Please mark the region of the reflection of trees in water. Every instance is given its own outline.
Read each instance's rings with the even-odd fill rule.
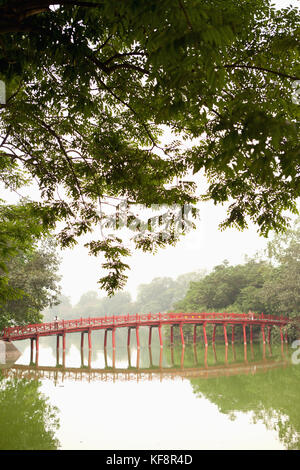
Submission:
[[[55,433],[59,427],[59,422],[57,416],[57,408],[50,405],[47,398],[39,391],[40,381],[14,378],[7,380],[1,380],[1,371],[0,374],[0,450],[54,450],[58,448],[59,442],[55,437]]]
[[[200,397],[206,397],[211,402],[216,404],[220,412],[229,415],[231,419],[235,419],[236,412],[252,413],[253,422],[263,421],[267,428],[276,431],[281,442],[287,449],[300,449],[300,411],[299,394],[300,372],[299,366],[291,366],[284,368],[266,370],[265,374],[245,375],[238,375],[223,377],[212,378],[206,381],[197,378],[190,380],[194,393]]]

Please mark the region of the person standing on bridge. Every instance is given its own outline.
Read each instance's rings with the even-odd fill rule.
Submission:
[[[250,310],[249,309],[248,315],[249,315],[251,320],[254,320],[254,312],[253,312]]]
[[[54,321],[56,330],[57,328],[58,330],[58,316],[55,316]]]

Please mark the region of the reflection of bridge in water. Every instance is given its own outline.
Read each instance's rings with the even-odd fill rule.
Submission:
[[[264,354],[262,360],[248,362],[248,359],[244,357],[244,362],[228,363],[228,347],[225,348],[225,353],[224,364],[207,365],[207,348],[205,348],[204,355],[204,366],[199,366],[196,347],[194,347],[194,367],[185,367],[184,362],[185,348],[181,349],[180,366],[175,366],[174,361],[174,349],[170,347],[172,364],[168,367],[163,367],[163,353],[160,349],[159,364],[156,366],[153,365],[151,348],[149,348],[149,358],[150,366],[147,368],[140,368],[140,351],[136,350],[136,362],[134,367],[131,363],[131,351],[128,347],[128,368],[116,368],[112,357],[112,367],[108,367],[108,360],[106,350],[104,350],[105,368],[92,368],[91,363],[91,350],[88,354],[88,365],[84,366],[83,350],[81,353],[81,368],[70,367],[66,367],[65,363],[54,366],[38,366],[37,364],[23,365],[14,365],[9,368],[2,370],[2,374],[6,377],[14,377],[30,379],[47,379],[59,384],[65,380],[78,381],[86,381],[90,382],[97,381],[133,381],[158,380],[182,378],[199,378],[206,379],[225,376],[242,375],[253,375],[257,373],[264,373],[272,369],[287,367],[289,363],[286,356],[282,351],[281,360],[267,359]],[[234,347],[233,345],[233,358],[236,359]],[[217,360],[215,347],[214,354],[215,360]]]

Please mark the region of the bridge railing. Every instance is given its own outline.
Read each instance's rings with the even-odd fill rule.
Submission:
[[[1,332],[1,336],[5,338],[23,336],[31,336],[36,334],[51,333],[58,331],[79,330],[83,328],[104,327],[116,327],[124,325],[133,326],[146,324],[149,325],[155,325],[163,323],[189,322],[206,321],[210,322],[217,321],[227,322],[234,321],[248,321],[257,321],[266,323],[270,322],[273,324],[279,323],[281,324],[290,321],[287,317],[252,313],[242,314],[223,312],[212,312],[208,313],[204,312],[200,313],[195,312],[193,313],[165,313],[133,314],[88,318],[83,318],[71,320],[59,320],[52,322],[35,324],[23,326],[16,326],[4,328]]]

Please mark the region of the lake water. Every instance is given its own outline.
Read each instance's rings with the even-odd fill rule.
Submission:
[[[41,338],[38,365],[30,364],[30,344],[29,340],[13,343],[23,353],[14,364],[0,368],[0,449],[85,449],[126,450],[139,449],[172,450],[217,449],[300,449],[300,406],[299,401],[300,365],[294,364],[291,359],[292,350],[285,345],[283,351],[280,345],[272,345],[272,351],[267,345],[265,354],[261,344],[248,345],[246,352],[240,343],[225,349],[224,342],[217,343],[215,349],[210,344],[206,352],[201,341],[195,348],[189,343],[183,350],[180,344],[171,347],[166,345],[160,350],[157,338],[153,338],[152,349],[148,349],[146,334],[141,331],[141,348],[139,355],[134,345],[128,350],[124,334],[117,337],[117,348],[114,358],[111,349],[103,350],[103,332],[94,332],[92,336],[93,349],[90,355],[85,348],[81,355],[80,334],[67,335],[67,348],[64,360],[56,355],[56,338]]]

